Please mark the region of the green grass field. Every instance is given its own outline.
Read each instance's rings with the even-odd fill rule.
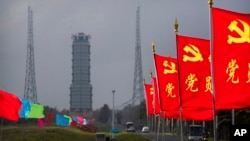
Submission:
[[[40,128],[33,126],[20,126],[12,127],[14,126],[10,127],[5,127],[1,129],[2,131],[2,140],[0,141],[96,141],[96,135],[97,134],[93,133],[84,132],[78,129],[70,127],[59,127],[55,126],[49,127]],[[117,141],[150,141],[138,135],[132,133],[128,133],[123,132],[115,134],[116,140]],[[110,133],[105,133],[106,137],[110,137]]]

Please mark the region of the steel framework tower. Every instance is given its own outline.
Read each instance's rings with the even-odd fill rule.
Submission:
[[[35,72],[34,55],[34,51],[33,34],[33,12],[29,5],[28,10],[28,32],[27,49],[27,53],[26,68],[25,85],[24,94],[24,98],[33,102],[37,102],[37,94],[36,87]]]
[[[134,73],[133,90],[132,105],[133,107],[136,103],[136,101],[139,102],[143,101],[143,96],[144,98],[143,91],[143,78],[142,67],[141,50],[141,44],[140,22],[140,8],[138,5],[136,13],[136,38],[135,55],[135,60]]]

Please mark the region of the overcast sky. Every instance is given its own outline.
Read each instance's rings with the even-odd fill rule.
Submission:
[[[80,32],[91,35],[91,82],[93,86],[93,109],[99,108],[105,104],[112,106],[112,90],[116,89],[115,98],[115,105],[116,107],[132,98],[133,86],[135,43],[136,13],[137,6],[140,6],[141,26],[141,42],[143,75],[148,83],[150,81],[149,70],[154,68],[150,42],[155,41],[156,49],[156,53],[163,55],[170,55],[176,58],[175,40],[175,36],[173,27],[174,19],[177,18],[179,23],[179,34],[204,38],[209,39],[209,11],[207,0],[102,0],[0,0],[0,88],[14,93],[20,97],[24,97],[24,90],[27,44],[28,6],[30,5],[33,11],[34,43],[36,84],[38,99],[39,103],[53,107],[57,107],[60,111],[65,108],[69,110],[69,102],[70,86],[72,78],[71,74],[72,58],[72,42],[71,35]],[[218,7],[239,12],[250,13],[250,0],[214,0],[214,7]]]

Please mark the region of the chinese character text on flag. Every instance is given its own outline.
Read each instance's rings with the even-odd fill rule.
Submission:
[[[172,118],[179,118],[179,106],[180,106],[179,102],[178,83],[177,63],[177,60],[174,58],[162,56],[154,53],[154,58],[156,71],[158,82],[159,95],[160,105],[161,109],[166,112],[167,117]]]
[[[234,109],[248,107],[250,106],[250,54],[250,14],[244,14],[217,8],[212,8],[212,19],[213,53],[213,61],[214,79],[216,102],[216,109]]]
[[[154,106],[153,97],[154,93],[153,89],[152,84],[148,84],[144,83],[145,97],[147,111],[147,115],[154,115],[154,109],[153,104]]]
[[[181,101],[183,109],[187,108],[202,109],[212,109],[212,85],[210,69],[210,47],[209,40],[198,38],[180,35],[176,35],[177,43],[177,53],[179,65],[180,86]]]

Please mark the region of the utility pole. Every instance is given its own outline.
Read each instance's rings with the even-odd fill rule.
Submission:
[[[112,139],[114,139],[114,132],[113,134],[114,126],[114,96],[115,90],[112,90],[113,96],[113,102],[112,115]]]

